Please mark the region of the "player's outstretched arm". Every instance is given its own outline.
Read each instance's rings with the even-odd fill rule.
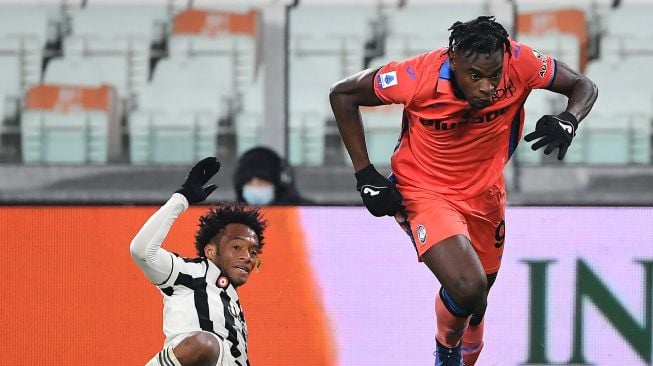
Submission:
[[[574,70],[561,61],[556,61],[556,72],[554,80],[548,89],[554,92],[568,96],[568,104],[565,111],[573,115],[578,122],[582,121],[589,113],[598,96],[598,89],[592,80]]]
[[[163,206],[152,216],[148,220],[130,243],[130,252],[133,259],[143,271],[150,281],[157,285],[165,282],[172,272],[173,260],[172,255],[164,249],[161,246],[172,225],[179,215],[187,209],[189,204],[202,202],[216,189],[216,185],[204,186],[208,181],[220,168],[220,164],[214,156],[202,160],[192,168],[183,184]]]
[[[369,158],[366,147],[363,125],[359,109],[360,106],[377,106],[385,104],[376,96],[374,89],[374,78],[378,69],[367,69],[342,80],[332,86],[329,96],[332,110],[342,139],[352,161],[355,171],[359,171],[370,164]]]
[[[563,159],[576,133],[580,121],[587,116],[598,96],[598,88],[590,79],[580,74],[562,62],[557,62],[555,78],[548,89],[568,97],[568,104],[565,111],[555,116],[551,115],[546,115],[540,118],[536,124],[536,130],[523,137],[528,142],[538,139],[532,146],[533,151],[545,146],[544,153],[548,155],[558,148],[558,161]]]
[[[361,106],[377,106],[385,104],[374,92],[374,79],[378,69],[367,69],[336,83],[331,89],[329,96],[331,105],[341,137],[352,161],[356,174],[357,188],[367,209],[375,216],[379,217],[387,215],[392,216],[402,207],[402,198],[393,183],[379,173],[370,162],[365,141],[364,130],[359,108]]]

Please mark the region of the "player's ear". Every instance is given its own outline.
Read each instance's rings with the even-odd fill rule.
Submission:
[[[450,65],[450,69],[453,71],[455,71],[456,66],[455,65],[455,52],[451,49],[448,50],[448,54]]]
[[[218,249],[216,244],[212,242],[209,242],[204,248],[204,253],[207,258],[213,261],[218,254]]]

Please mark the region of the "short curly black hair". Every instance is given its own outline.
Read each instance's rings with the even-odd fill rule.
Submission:
[[[200,217],[199,228],[195,236],[195,247],[200,257],[205,257],[204,250],[205,246],[221,231],[228,225],[233,223],[246,225],[253,230],[257,237],[259,242],[259,249],[262,249],[264,244],[264,236],[263,232],[267,226],[267,221],[263,219],[260,209],[235,202],[231,202],[212,207],[206,215]]]
[[[475,19],[464,23],[459,21],[455,22],[449,29],[451,33],[449,40],[449,50],[457,52],[467,57],[473,54],[492,54],[498,50],[502,49],[510,53],[510,43],[509,36],[505,28],[501,24],[496,21],[494,16],[480,16]]]

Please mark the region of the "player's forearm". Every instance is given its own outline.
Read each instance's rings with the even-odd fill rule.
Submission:
[[[583,76],[578,79],[568,95],[568,103],[566,111],[574,115],[579,122],[587,116],[598,96],[598,88],[591,80]]]
[[[145,273],[150,280],[155,283],[162,283],[169,274],[172,268],[172,264],[169,253],[160,247],[172,225],[179,215],[187,209],[188,203],[185,197],[180,194],[174,194],[155,214],[150,217],[137,234],[132,241],[130,245],[130,252],[133,259]]]
[[[358,171],[370,164],[365,140],[363,124],[358,105],[355,104],[347,94],[338,92],[335,87],[330,94],[330,101],[340,135],[352,161],[355,171]]]
[[[363,125],[359,108],[361,106],[378,106],[384,104],[376,95],[374,91],[374,77],[378,69],[367,69],[353,75],[336,83],[332,88],[329,95],[332,109],[335,117],[340,134],[346,147],[356,171],[358,171],[370,164],[365,142],[365,138]]]
[[[354,113],[348,112],[339,119],[336,119],[339,132],[353,164],[355,171],[358,171],[370,164],[369,158],[366,146],[363,127],[359,112],[357,111]]]

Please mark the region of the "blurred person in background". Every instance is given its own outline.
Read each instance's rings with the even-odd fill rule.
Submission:
[[[195,239],[198,258],[183,258],[160,247],[174,222],[190,205],[204,201],[218,186],[212,185],[204,186],[220,168],[220,164],[213,156],[198,162],[190,171],[184,183],[172,196],[144,225],[133,239],[130,246],[131,256],[147,277],[160,291],[163,297],[163,329],[166,337],[163,348],[145,366],[196,366],[212,365],[224,366],[249,365],[247,350],[247,327],[236,289],[247,281],[251,272],[259,263],[259,257],[264,244],[263,231],[267,225],[258,210],[239,203],[227,203],[211,208],[208,213],[200,218],[200,226]]]
[[[266,147],[254,147],[243,154],[239,159],[234,177],[234,186],[238,203],[239,202],[257,206],[276,205],[299,205],[312,204],[310,200],[303,198],[296,187],[293,169],[276,152]]]
[[[535,150],[544,147],[545,155],[557,150],[557,159],[562,160],[574,137],[580,121],[587,116],[599,93],[594,83],[565,64],[510,39],[504,27],[488,15],[466,22],[456,22],[450,28],[449,45],[405,60],[389,63],[379,68],[365,70],[335,84],[330,93],[330,100],[340,133],[354,166],[358,190],[367,209],[375,216],[393,216],[410,237],[419,258],[434,274],[442,286],[436,295],[436,365],[474,365],[483,347],[483,322],[488,292],[496,278],[503,253],[505,233],[505,205],[506,197],[503,170],[521,138],[524,119],[524,103],[531,90],[541,88],[567,96],[568,107],[558,115],[545,115],[538,120],[534,131],[524,137],[526,141],[538,140],[531,146]],[[402,131],[391,160],[392,175],[386,179],[369,161],[359,107],[404,104]]]

